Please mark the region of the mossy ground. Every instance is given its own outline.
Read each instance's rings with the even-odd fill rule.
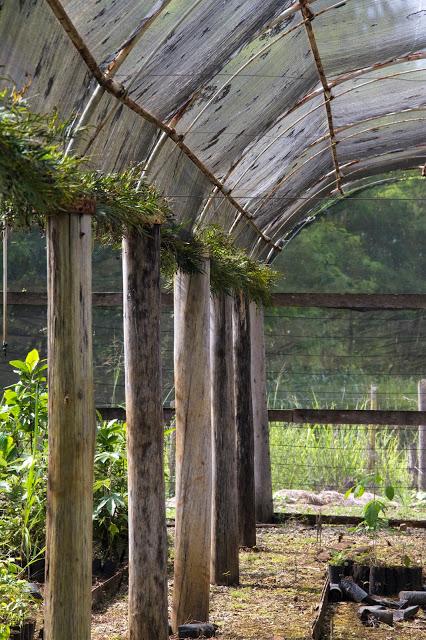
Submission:
[[[258,530],[257,548],[250,550],[242,550],[240,556],[241,584],[237,587],[211,587],[211,604],[210,619],[219,626],[218,636],[224,640],[306,640],[310,637],[312,624],[315,619],[326,572],[327,557],[337,552],[350,557],[357,557],[361,560],[393,565],[403,563],[426,564],[426,537],[423,530],[409,529],[405,531],[385,529],[371,537],[362,532],[355,532],[344,526],[323,526],[320,530],[295,522],[289,522],[280,527]],[[356,606],[338,605],[333,618],[333,635],[326,633],[325,638],[336,640],[363,640],[370,637],[374,640],[386,640],[391,637],[400,640],[414,640],[426,635],[426,618],[397,625],[394,630],[384,625],[377,629],[368,629],[359,623],[356,617]],[[126,636],[127,597],[124,589],[119,595],[101,611],[96,612],[93,617],[92,640],[124,640]]]

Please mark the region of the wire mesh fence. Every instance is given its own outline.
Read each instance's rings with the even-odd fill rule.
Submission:
[[[414,410],[418,408],[417,382],[425,376],[426,314],[425,310],[377,311],[360,311],[338,309],[277,307],[265,310],[265,333],[268,405],[270,409],[371,409],[371,385],[377,388],[377,408],[387,410]],[[359,425],[308,425],[272,423],[270,429],[272,476],[277,508],[291,508],[282,491],[306,491],[317,494],[326,491],[333,491],[343,495],[348,488],[374,470],[382,481],[366,485],[366,490],[381,493],[385,484],[391,483],[396,489],[395,502],[408,508],[423,501],[418,493],[419,445],[417,427],[376,426],[374,430],[374,456],[372,452],[372,427]],[[124,369],[122,307],[93,307],[94,372],[97,406],[124,406]],[[19,359],[35,347],[44,358],[47,352],[46,305],[10,305],[8,309],[9,323],[7,356],[0,360],[0,383],[3,388],[17,380],[8,360]],[[15,291],[23,288],[41,291],[45,288],[45,262],[30,256],[40,257],[40,237],[32,236],[24,242],[29,254],[19,254],[20,242],[14,248],[20,257],[10,265],[10,289]],[[162,309],[161,324],[163,374],[163,405],[169,406],[174,397],[173,372],[173,313],[171,307]],[[94,290],[105,290],[106,275],[110,288],[120,291],[121,277],[119,254],[96,247],[94,258]],[[174,494],[173,426],[166,425],[165,471],[168,497]],[[338,508],[350,508],[345,503]]]

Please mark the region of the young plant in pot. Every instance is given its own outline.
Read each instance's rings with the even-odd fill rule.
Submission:
[[[0,640],[33,640],[35,629],[35,618],[38,607],[37,601],[32,594],[29,585],[26,581],[19,578],[19,574],[23,570],[13,562],[9,561],[0,561]]]

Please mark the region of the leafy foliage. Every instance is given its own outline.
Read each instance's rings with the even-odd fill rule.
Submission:
[[[64,154],[63,148],[68,126],[59,121],[57,114],[47,115],[31,113],[21,94],[6,89],[0,92],[0,210],[6,223],[13,228],[27,228],[36,223],[43,228],[45,216],[72,210],[81,200],[93,200],[96,204],[94,226],[97,238],[103,242],[118,243],[129,229],[148,234],[153,224],[163,224],[162,237],[162,270],[168,279],[179,269],[189,273],[200,272],[203,257],[208,249],[212,263],[212,288],[214,292],[244,290],[251,299],[260,302],[268,302],[270,289],[274,276],[266,265],[262,265],[251,259],[244,250],[237,248],[231,240],[217,228],[210,228],[197,237],[186,233],[174,220],[166,203],[153,188],[141,180],[142,166],[135,166],[122,173],[103,174],[99,172],[85,170],[83,159]]]
[[[11,627],[19,627],[25,622],[31,619],[35,615],[37,608],[37,604],[34,598],[29,591],[27,582],[19,578],[20,567],[10,560],[0,561],[0,640],[9,640]]]
[[[387,525],[387,521],[383,518],[386,514],[387,506],[382,498],[378,497],[374,497],[365,504],[363,512],[363,521],[360,526],[370,531],[375,531],[379,528]],[[346,497],[352,494],[356,498],[361,497],[365,492],[367,486],[372,486],[383,485],[384,481],[381,475],[377,473],[375,474],[368,474],[364,476],[352,487],[345,493]],[[394,497],[396,492],[392,484],[384,484],[384,492],[386,497],[390,502]]]
[[[35,561],[43,556],[45,548],[45,525],[48,452],[47,427],[47,405],[48,399],[45,374],[46,364],[33,349],[24,360],[15,360],[10,363],[20,378],[13,387],[5,389],[0,408],[0,554],[5,557],[11,554],[19,558],[21,565],[30,568]],[[97,547],[110,556],[119,555],[127,538],[127,474],[125,425],[116,421],[98,424],[95,460],[94,495],[94,531]]]
[[[99,172],[83,170],[83,159],[63,154],[63,146],[67,125],[59,122],[56,113],[46,115],[32,113],[20,94],[4,89],[0,94],[0,202],[2,214],[9,225],[14,228],[24,228],[36,222],[43,228],[45,215],[52,215],[71,209],[78,202],[84,199],[94,199],[96,203],[95,228],[100,240],[119,241],[125,229],[132,228],[143,232],[146,226],[165,221],[171,215],[167,206],[153,188],[140,181],[141,167],[136,166],[124,172],[104,175]]]
[[[127,537],[127,469],[126,446],[126,434],[125,425],[115,420],[107,422],[101,422],[98,427],[97,434],[97,451],[95,455],[94,506],[94,532],[96,540],[100,543],[104,555],[110,557],[120,555],[121,547],[126,547]]]

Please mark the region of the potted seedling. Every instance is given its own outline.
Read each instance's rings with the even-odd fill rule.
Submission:
[[[32,640],[34,636],[35,626],[35,617],[37,610],[37,604],[36,600],[32,594],[27,581],[20,579],[19,574],[21,568],[12,561],[0,561],[0,640]]]

